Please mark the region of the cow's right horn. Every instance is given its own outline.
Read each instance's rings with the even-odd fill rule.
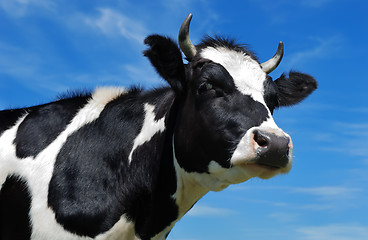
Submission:
[[[272,72],[278,66],[282,59],[284,52],[284,46],[282,41],[280,41],[279,44],[278,48],[275,54],[272,58],[265,62],[261,64],[262,70],[266,73],[268,74]]]
[[[193,58],[196,54],[197,52],[196,48],[192,43],[189,36],[189,28],[192,17],[192,13],[190,13],[185,19],[182,24],[180,29],[178,37],[179,43],[180,48],[188,59],[189,60]]]

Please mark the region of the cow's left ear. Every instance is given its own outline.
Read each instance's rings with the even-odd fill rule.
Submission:
[[[294,72],[290,72],[288,77],[284,74],[279,78],[275,80],[277,86],[279,91],[279,106],[288,106],[293,105],[298,103],[304,99],[312,93],[317,87],[317,82],[312,76],[298,72]]]
[[[181,94],[185,88],[185,70],[183,61],[182,56],[177,44],[171,39],[163,36],[157,35],[150,35],[145,39],[144,43],[150,47],[142,53],[147,57],[148,57],[151,63],[155,68],[158,73],[169,83],[171,87],[177,94]]]

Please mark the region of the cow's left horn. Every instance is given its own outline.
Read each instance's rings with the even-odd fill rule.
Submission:
[[[179,44],[181,49],[185,55],[189,60],[193,58],[196,54],[197,52],[196,48],[192,43],[189,36],[189,28],[192,17],[192,16],[191,12],[185,19],[183,22],[179,31],[179,37],[178,35]]]
[[[261,64],[262,69],[265,73],[269,74],[270,73],[274,70],[276,69],[276,68],[280,63],[282,59],[284,51],[284,46],[282,41],[280,41],[278,47],[278,48],[275,54],[272,58],[265,62]]]

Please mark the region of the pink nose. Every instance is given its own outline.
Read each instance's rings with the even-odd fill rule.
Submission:
[[[289,145],[290,141],[290,137],[286,136],[280,136],[275,134],[275,133],[263,131],[258,129],[253,131],[254,135],[253,139],[257,145],[256,152],[256,163],[258,164],[267,166],[275,168],[281,168],[286,167],[289,162],[289,151],[290,147]]]

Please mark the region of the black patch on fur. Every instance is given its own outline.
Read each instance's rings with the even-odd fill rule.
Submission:
[[[267,77],[266,81],[264,83],[264,98],[265,102],[271,113],[272,114],[275,109],[279,107],[280,104],[278,87],[277,86],[275,82],[274,81],[273,82],[271,77]]]
[[[88,97],[75,97],[57,101],[55,102],[26,109],[28,115],[20,125],[18,129],[14,143],[16,146],[16,154],[18,158],[35,157],[55,139],[65,128],[75,115],[88,101]]]
[[[27,112],[26,111],[25,109],[15,109],[11,110],[6,110],[0,111],[0,136],[6,130],[10,128],[15,125],[16,121],[23,115]]]
[[[31,228],[29,219],[28,214],[30,209],[31,199],[29,191],[27,187],[27,183],[16,176],[11,176],[13,177],[8,177],[2,187],[0,194],[0,239],[4,240],[19,239],[25,240],[30,239],[31,235]]]
[[[278,78],[275,82],[278,88],[279,96],[279,100],[280,106],[288,106],[296,104],[302,101],[308,96],[316,89],[318,85],[316,81],[312,76],[298,72],[291,71],[288,78],[284,73],[280,78]]]

